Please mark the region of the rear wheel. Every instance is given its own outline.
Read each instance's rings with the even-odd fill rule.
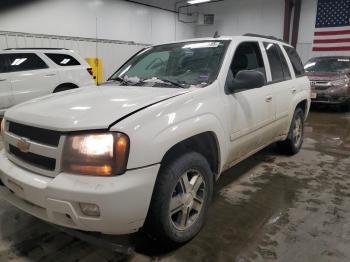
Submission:
[[[281,153],[292,155],[298,153],[303,143],[304,135],[304,111],[300,108],[298,107],[295,111],[293,117],[289,132],[286,140],[277,143],[277,145]]]
[[[203,225],[209,204],[212,197],[213,187],[213,175],[207,160],[200,154],[195,152],[191,152],[183,155],[162,167],[157,179],[148,216],[147,223],[150,233],[158,239],[171,245],[175,245],[187,242],[191,239],[199,232]]]

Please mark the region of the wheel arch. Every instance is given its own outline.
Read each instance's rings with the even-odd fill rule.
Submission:
[[[207,131],[199,134],[194,135],[179,142],[174,145],[169,149],[167,151],[164,155],[161,161],[161,165],[163,165],[170,161],[174,160],[178,155],[186,152],[193,151],[197,152],[204,156],[207,160],[209,164],[214,175],[214,179],[217,178],[220,171],[220,147],[218,139],[215,133],[211,131]]]
[[[53,93],[61,91],[59,90],[65,88],[72,89],[79,88],[79,86],[78,85],[71,82],[64,82],[66,83],[62,83],[57,86],[56,87],[53,92]]]
[[[303,111],[305,115],[306,116],[308,112],[308,103],[307,99],[303,99],[305,100],[302,100],[298,103],[297,104],[293,113],[294,113],[297,108],[301,108]]]

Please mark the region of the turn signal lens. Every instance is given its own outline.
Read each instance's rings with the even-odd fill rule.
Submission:
[[[125,172],[129,150],[129,139],[125,134],[109,132],[107,133],[85,134],[67,136],[64,148],[62,163],[62,168],[64,172],[87,175],[109,176],[113,175],[117,175]]]
[[[102,176],[108,176],[112,174],[112,168],[110,165],[98,166],[86,166],[71,164],[70,167],[71,172],[81,174],[98,174]]]

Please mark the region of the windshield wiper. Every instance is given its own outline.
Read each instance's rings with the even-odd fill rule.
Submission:
[[[117,81],[121,82],[121,84],[127,83],[127,81],[121,77],[117,76],[119,77],[112,78],[107,81]]]
[[[186,87],[182,84],[178,82],[172,80],[159,78],[154,78],[155,80],[159,80],[165,83],[170,84],[177,87],[184,88]]]

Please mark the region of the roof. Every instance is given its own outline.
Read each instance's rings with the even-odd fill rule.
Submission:
[[[52,53],[50,52],[59,53],[73,53],[74,51],[69,49],[63,48],[6,48],[8,49],[0,50],[0,53],[18,53],[35,52],[45,52]]]
[[[8,48],[6,49],[3,50],[68,50],[70,49],[62,48]]]
[[[254,34],[244,34],[246,35],[234,36],[223,36],[215,37],[197,38],[180,40],[166,43],[158,44],[154,45],[156,46],[164,44],[181,43],[185,42],[206,41],[223,41],[227,40],[232,41],[247,41],[256,40],[254,41],[260,40],[264,40],[275,43],[279,43],[288,46],[292,47],[291,45],[287,43],[280,39],[276,38],[272,36],[266,36]]]

